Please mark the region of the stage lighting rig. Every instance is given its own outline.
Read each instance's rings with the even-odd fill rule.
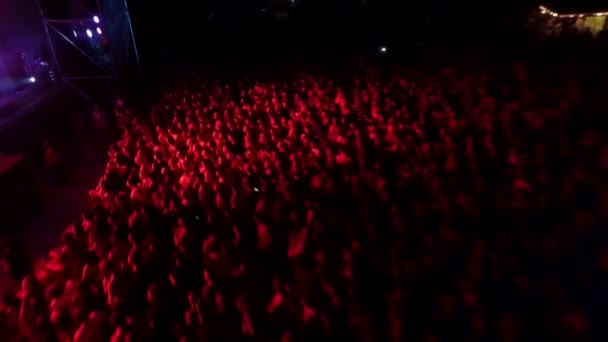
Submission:
[[[52,57],[53,66],[59,80],[92,102],[97,103],[96,94],[102,87],[114,94],[106,94],[113,97],[119,84],[118,79],[129,67],[134,67],[140,70],[140,60],[126,0],[40,0],[36,0],[43,20],[49,53]],[[87,89],[85,83],[92,89]]]

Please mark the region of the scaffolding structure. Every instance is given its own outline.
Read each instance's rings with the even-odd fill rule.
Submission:
[[[131,21],[127,0],[36,0],[43,22],[48,50],[51,62],[60,82],[94,104],[109,96],[116,95],[119,90],[119,77],[128,68],[136,68],[141,71],[140,58]]]

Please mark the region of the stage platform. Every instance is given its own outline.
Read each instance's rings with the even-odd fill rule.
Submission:
[[[36,146],[41,146],[42,142],[50,137],[65,135],[67,130],[71,129],[67,113],[73,111],[73,106],[81,106],[81,100],[72,92],[61,86],[53,86],[27,89],[20,92],[0,97],[0,153],[9,154],[27,153]]]
[[[34,85],[20,91],[8,94],[0,95],[0,131],[4,128],[25,115],[30,113],[52,97],[60,92],[61,87],[57,86],[40,85]]]

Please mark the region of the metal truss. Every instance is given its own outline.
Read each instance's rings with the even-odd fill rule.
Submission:
[[[59,80],[64,84],[92,103],[97,104],[99,100],[98,95],[86,90],[80,82],[85,81],[89,83],[100,83],[99,85],[115,95],[118,91],[120,73],[126,64],[126,60],[116,60],[112,43],[121,40],[122,45],[133,52],[137,69],[141,71],[140,60],[132,25],[126,0],[105,0],[103,3],[122,6],[122,10],[111,13],[105,12],[100,0],[94,0],[88,1],[88,6],[80,0],[72,0],[64,1],[63,5],[70,7],[65,9],[64,13],[69,13],[67,17],[57,18],[49,17],[42,0],[36,0],[37,5],[43,22],[49,55]],[[60,29],[60,25],[74,27],[90,20],[94,17],[101,18],[96,24],[105,33],[103,39],[107,44],[101,48],[109,57],[110,61],[109,65],[105,65],[95,58],[95,56],[78,45],[77,42]],[[63,41],[78,54],[84,57],[89,64],[89,72],[83,74],[71,73],[64,68],[66,61],[62,61],[58,54],[60,48],[55,42]],[[128,28],[128,34],[120,36],[112,35],[107,23],[110,15],[119,20],[124,19]],[[89,17],[73,16],[72,14],[74,7],[80,13]]]

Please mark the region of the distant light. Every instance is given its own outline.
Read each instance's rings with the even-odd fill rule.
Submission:
[[[35,83],[36,82],[36,78],[34,77],[30,77],[29,80],[30,83]]]
[[[97,26],[96,31],[100,36],[102,33],[102,31],[100,27],[98,27]]]
[[[86,32],[87,35],[90,39],[93,35],[93,34],[91,30],[89,29],[87,29]]]
[[[385,46],[381,46],[383,47],[380,47],[380,52],[384,53],[387,52],[387,48]]]
[[[73,32],[74,37],[78,37],[78,35],[76,31],[74,29]]]
[[[98,16],[94,16],[93,19],[93,20],[95,23],[99,23],[100,21],[99,17]]]

